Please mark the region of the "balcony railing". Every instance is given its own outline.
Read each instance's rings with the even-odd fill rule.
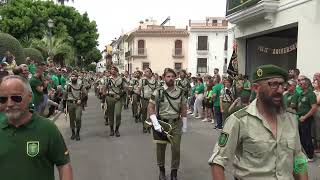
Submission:
[[[139,48],[137,49],[135,50],[137,51],[132,51],[135,53],[131,56],[140,57],[146,57],[147,55],[147,49],[145,48]]]
[[[173,48],[173,52],[172,56],[175,58],[183,58],[184,57],[183,50],[182,48]]]

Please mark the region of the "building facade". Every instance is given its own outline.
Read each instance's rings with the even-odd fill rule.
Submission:
[[[142,22],[141,20],[139,27],[135,30],[128,34],[126,41],[128,44],[127,52],[125,54],[126,61],[126,65],[125,69],[131,73],[137,70],[142,70],[147,67],[150,67],[154,73],[162,74],[165,68],[172,68],[176,70],[185,69],[187,68],[188,60],[188,38],[189,34],[187,29],[178,29],[173,26],[167,26],[157,25],[155,21],[148,21]]]
[[[112,59],[113,65],[117,67],[121,73],[125,71],[125,55],[126,49],[124,48],[128,46],[126,40],[125,42],[125,38],[127,38],[127,35],[123,34],[118,38],[111,42],[113,43],[109,44],[112,46]]]
[[[238,53],[239,71],[244,74],[251,74],[257,66],[264,64],[274,64],[286,69],[296,68],[300,69],[301,73],[310,77],[319,70],[319,66],[315,66],[318,62],[317,44],[320,39],[318,35],[320,31],[320,0],[247,0],[243,1],[233,0],[227,0],[227,20],[234,25],[233,29],[238,46]]]
[[[221,18],[207,17],[206,20],[189,20],[190,35],[189,38],[189,62],[187,70],[193,74],[213,74],[214,68],[218,68],[220,73],[223,73],[226,68],[228,57],[228,23],[225,18]]]

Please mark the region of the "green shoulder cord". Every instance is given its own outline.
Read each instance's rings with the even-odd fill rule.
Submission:
[[[178,113],[179,113],[179,116],[181,112],[181,108],[177,109],[174,107],[170,99],[176,100],[176,99],[180,98],[181,104],[180,102],[180,107],[182,103],[182,92],[183,92],[181,89],[179,96],[175,98],[170,96],[165,90],[164,92],[165,96],[169,103],[169,104],[174,111]]]
[[[160,106],[160,102],[164,100],[163,93],[160,93],[164,91],[162,90],[164,89],[160,88],[158,90],[158,98],[156,103],[157,117],[160,121],[161,120],[160,113],[159,115]]]
[[[294,173],[297,174],[303,174],[307,172],[308,167],[308,163],[306,158],[301,156],[298,156],[294,158],[294,164],[293,169],[294,167]]]

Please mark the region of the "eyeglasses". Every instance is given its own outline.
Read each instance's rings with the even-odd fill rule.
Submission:
[[[270,88],[276,90],[274,89],[278,89],[280,85],[283,87],[284,87],[286,83],[284,82],[280,82],[274,81],[276,82],[267,82]]]
[[[21,103],[22,102],[22,98],[24,97],[17,95],[14,96],[10,96],[8,97],[4,96],[0,96],[0,102],[1,104],[5,104],[8,100],[9,97],[12,98],[10,99],[16,103]]]

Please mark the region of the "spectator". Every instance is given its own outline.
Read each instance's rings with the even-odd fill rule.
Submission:
[[[314,92],[317,98],[317,111],[314,115],[314,120],[312,125],[313,129],[313,133],[314,141],[315,152],[318,153],[320,152],[320,73],[316,73],[313,78],[313,82]]]
[[[200,77],[201,78],[197,78],[197,84],[195,88],[195,97],[194,110],[193,114],[195,118],[200,119],[204,118],[203,117],[203,102],[205,87],[203,83],[203,79]]]
[[[39,64],[37,68],[35,73],[30,80],[30,85],[32,89],[33,95],[33,100],[32,100],[36,113],[37,111],[40,115],[43,111],[42,106],[41,106],[44,100],[43,92],[44,86],[44,84],[42,80],[42,75],[45,69],[44,68],[44,64]]]
[[[222,115],[222,119],[223,125],[226,119],[229,115],[229,108],[234,100],[235,98],[235,93],[232,87],[231,88],[232,83],[232,79],[225,77],[223,81],[224,89],[223,87],[220,93],[220,108]]]
[[[210,78],[209,78],[207,82],[206,88],[207,90],[205,93],[204,99],[203,103],[204,101],[205,111],[205,119],[201,121],[206,122],[211,122],[213,121],[214,123],[213,118],[213,109],[212,92],[212,88],[214,84],[214,79]]]
[[[221,130],[222,128],[222,116],[220,106],[220,94],[223,87],[224,86],[220,83],[221,81],[220,76],[216,76],[218,77],[215,77],[215,84],[212,89],[212,95],[214,110],[214,115],[216,119],[216,127],[215,125],[214,129],[218,129]]]
[[[299,78],[299,82],[300,86],[303,91],[300,95],[298,100],[297,113],[298,117],[299,115],[299,126],[300,140],[302,145],[307,155],[309,163],[310,162],[314,161],[313,156],[314,158],[314,147],[312,142],[311,129],[311,125],[313,120],[313,115],[316,113],[317,109],[317,99],[315,93],[310,89],[311,83],[310,79],[306,78],[304,77],[306,76],[300,76]]]
[[[66,146],[63,138],[57,127],[51,122],[49,120],[29,111],[29,103],[31,102],[32,96],[30,88],[26,79],[19,76],[6,76],[0,84],[0,95],[1,99],[0,106],[0,112],[4,112],[7,118],[0,123],[1,128],[0,129],[1,149],[8,149],[1,152],[1,161],[0,165],[1,173],[1,179],[10,180],[17,180],[22,179],[33,180],[37,179],[46,180],[54,179],[54,166],[56,165],[61,180],[73,180],[72,169],[70,162],[69,152]]]
[[[297,84],[295,80],[292,79],[288,81],[287,86],[287,91],[285,91],[283,95],[284,99],[284,103],[287,110],[291,112],[296,113],[296,109],[297,109],[299,94],[294,90],[296,90],[296,86]]]
[[[14,55],[9,51],[6,51],[4,58],[2,59],[2,63],[7,63],[6,70],[10,72],[8,73],[12,72],[13,69],[17,66],[16,63]]]

